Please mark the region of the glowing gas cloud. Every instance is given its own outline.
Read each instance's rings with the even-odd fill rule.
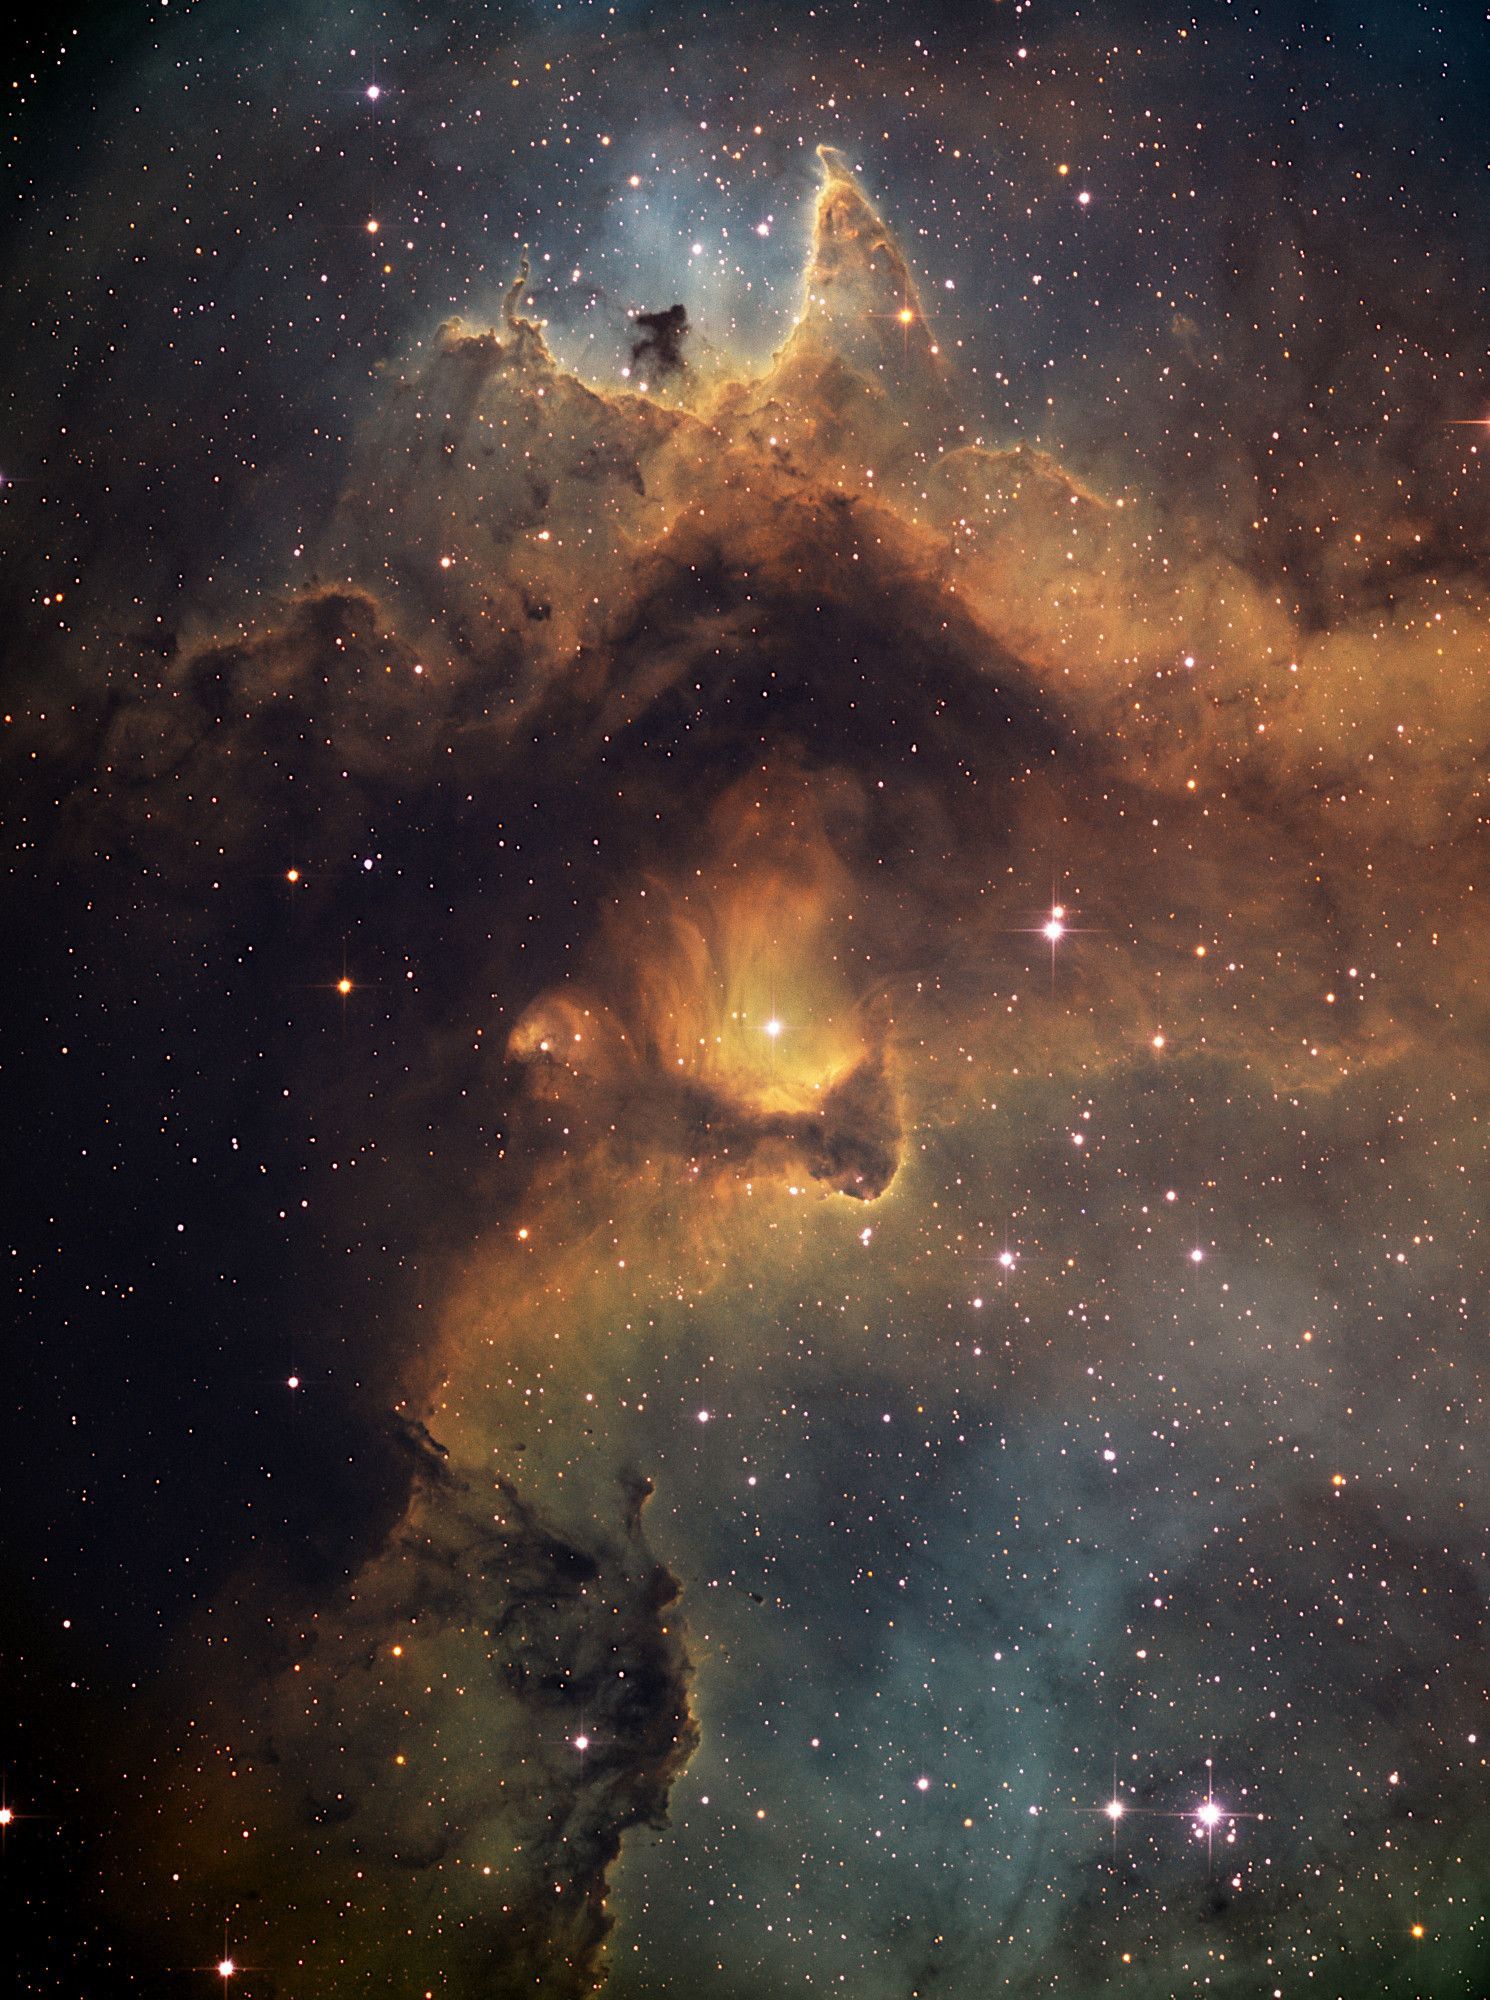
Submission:
[[[781,1993],[811,1964],[857,1995],[999,1990],[1033,1995],[1058,1961],[1081,1991],[1135,1939],[1167,1968],[1214,1759],[1213,1910],[1241,1909],[1205,1974],[1215,1992],[1256,1992],[1363,1920],[1362,1888],[1323,1889],[1309,1815],[1350,1768],[1384,1882],[1444,1885],[1468,1807],[1484,1594],[1446,1538],[1459,1456],[1414,1503],[1360,1465],[1407,1465],[1418,1404],[1478,1395],[1483,1366],[1454,1323],[1416,1351],[1426,1296],[1459,1298],[1442,1245],[1466,1227],[1484,1079],[1479,767],[1490,714],[1483,573],[1413,573],[1387,602],[1332,536],[1333,594],[1306,599],[1217,519],[1181,519],[1154,493],[998,440],[892,229],[841,154],[824,148],[794,327],[755,371],[692,308],[655,382],[605,386],[561,358],[520,268],[496,325],[443,324],[381,388],[335,513],[281,600],[240,631],[196,633],[108,718],[88,825],[182,885],[173,936],[206,951],[217,883],[258,869],[319,933],[341,1042],[313,1061],[276,1042],[275,1103],[320,1176],[304,1231],[369,1279],[335,1313],[381,1425],[378,1490],[350,1550],[286,1576],[256,1556],[178,1641],[188,1670],[140,1700],[127,1739],[153,1780],[117,1885],[127,1919],[183,1961],[231,1905],[233,1958],[272,1992],[686,1995]],[[1405,1823],[1374,1767],[1411,1763],[1397,1698],[1429,1711],[1437,1817]],[[1333,1439],[1396,1362],[1403,1395],[1348,1464]],[[745,1960],[715,1952],[716,1911],[747,1904],[762,1916]],[[349,918],[331,879],[350,868],[381,901]],[[1431,1192],[1430,1155],[1456,1167],[1452,1218]],[[1370,1702],[1386,1720],[1358,1755],[1348,1716]],[[1302,1676],[1282,1664],[1302,1622],[1317,1653]]]

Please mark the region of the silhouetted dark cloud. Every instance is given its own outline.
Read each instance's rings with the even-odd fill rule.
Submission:
[[[634,323],[643,335],[631,345],[632,368],[641,369],[663,379],[682,370],[687,363],[682,345],[690,330],[686,308],[680,303],[666,309],[635,314]]]

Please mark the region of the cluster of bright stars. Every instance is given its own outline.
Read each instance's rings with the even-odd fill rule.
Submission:
[[[1187,1818],[1191,1821],[1197,1837],[1204,1837],[1209,1855],[1217,1832],[1224,1823],[1233,1828],[1227,1835],[1228,1840],[1235,1840],[1234,1823],[1241,1819],[1262,1819],[1262,1814],[1232,1810],[1216,1799],[1210,1774],[1210,1760],[1207,1760],[1207,1794],[1186,1812],[1175,1816]],[[1112,1795],[1100,1810],[1109,1821],[1115,1834],[1118,1824],[1131,1813],[1146,1810],[1132,1806],[1120,1797],[1115,1784]]]

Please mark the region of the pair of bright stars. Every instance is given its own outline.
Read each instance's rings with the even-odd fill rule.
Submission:
[[[1236,1816],[1228,1815],[1224,1807],[1212,1797],[1208,1797],[1192,1809],[1190,1816],[1204,1829],[1214,1829],[1224,1818]],[[1132,1810],[1121,1798],[1113,1797],[1101,1810],[1115,1823]]]
[[[344,1000],[354,989],[354,981],[344,972],[335,984],[335,989]],[[298,886],[303,878],[299,867],[291,866],[285,871],[285,881],[292,888]],[[370,868],[372,864],[369,861],[366,865]]]

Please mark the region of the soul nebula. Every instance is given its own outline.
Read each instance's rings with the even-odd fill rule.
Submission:
[[[19,1992],[717,2000],[1483,1994],[1490,1703],[1485,1255],[1490,567],[1484,133],[1447,68],[1449,12],[1337,22],[942,6],[914,25],[834,5],[712,19],[659,9],[248,11],[220,0],[195,14],[47,29],[17,120],[27,162],[3,506],[16,526],[7,703],[16,1343],[0,1858]],[[65,150],[87,98],[101,150],[90,165]]]

